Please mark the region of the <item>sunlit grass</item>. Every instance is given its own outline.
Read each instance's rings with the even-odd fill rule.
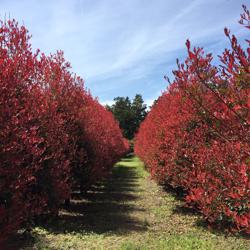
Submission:
[[[74,214],[72,211],[64,211],[64,214],[71,215],[70,221],[65,221],[61,218],[48,226],[44,226],[35,227],[32,232],[34,242],[31,247],[25,249],[54,250],[102,249],[129,250],[171,250],[216,249],[250,249],[250,244],[248,240],[240,237],[231,236],[227,236],[223,233],[211,232],[205,227],[200,226],[198,222],[203,220],[199,215],[182,211],[183,202],[170,193],[163,191],[155,182],[151,180],[148,174],[139,158],[132,155],[123,159],[114,166],[112,177],[108,180],[97,185],[94,192],[89,194],[90,199],[82,199],[76,201],[84,207]],[[90,197],[95,196],[99,199],[95,200]],[[78,219],[74,220],[75,214],[78,215]],[[84,209],[88,205],[89,210]]]

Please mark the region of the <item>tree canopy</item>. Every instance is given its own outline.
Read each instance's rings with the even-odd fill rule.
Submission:
[[[147,113],[147,106],[144,102],[143,98],[140,94],[136,94],[133,100],[132,101],[127,97],[118,97],[114,98],[114,104],[110,106],[106,104],[106,108],[113,113],[114,116],[119,123],[119,125],[123,132],[124,137],[131,139],[133,138],[139,127],[141,122],[143,121]]]

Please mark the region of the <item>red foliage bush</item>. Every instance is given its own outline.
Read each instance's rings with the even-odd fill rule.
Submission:
[[[71,192],[75,185],[88,186],[105,175],[110,169],[116,160],[128,150],[128,144],[123,138],[118,125],[111,113],[101,106],[84,88],[83,81],[71,73],[69,63],[65,61],[62,52],[58,52],[54,55],[46,56],[38,51],[33,53],[29,41],[30,37],[25,27],[19,27],[17,21],[0,22],[0,165],[0,241],[4,240],[10,233],[14,232],[35,216],[44,213],[57,213],[60,203],[64,200],[70,198]]]
[[[222,226],[230,226],[232,230],[243,231],[250,234],[250,113],[249,109],[250,105],[250,41],[246,41],[248,49],[244,50],[239,44],[235,36],[231,36],[229,31],[225,28],[225,33],[231,44],[231,49],[226,49],[220,57],[222,67],[216,67],[211,64],[213,58],[211,54],[205,54],[202,48],[191,49],[190,42],[187,41],[188,56],[183,64],[178,63],[178,70],[174,71],[175,79],[168,89],[158,100],[142,124],[136,138],[135,152],[144,160],[153,177],[161,183],[167,183],[175,187],[180,187],[187,191],[186,201],[189,206],[193,206],[201,211],[209,222]],[[249,12],[244,5],[244,14],[242,14],[240,23],[249,28],[250,17]]]

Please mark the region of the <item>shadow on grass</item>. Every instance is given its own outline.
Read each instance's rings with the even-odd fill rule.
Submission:
[[[46,219],[43,218],[43,222],[40,221],[37,225],[38,226],[45,229],[54,234],[61,234],[73,232],[78,233],[95,233],[99,234],[106,233],[120,235],[122,235],[132,231],[146,231],[148,225],[142,220],[137,219],[130,216],[130,212],[143,212],[144,210],[135,206],[134,202],[139,198],[137,193],[141,190],[138,184],[138,178],[136,167],[127,167],[126,163],[134,160],[130,158],[125,158],[114,167],[112,174],[105,180],[94,185],[87,193],[83,195],[78,192],[73,192],[72,197],[71,204],[66,208],[61,209],[58,217]],[[33,237],[29,232],[12,236],[4,250],[10,250],[19,249],[23,247],[28,247],[28,249],[33,249],[32,247],[36,240]]]
[[[181,200],[183,201],[187,193],[184,189],[180,187],[174,188],[170,185],[169,184],[165,184],[163,185],[162,186],[164,191],[168,193],[169,193],[174,196],[176,200]]]
[[[198,228],[209,231],[217,235],[222,235],[226,237],[229,236],[233,236],[239,238],[250,239],[250,236],[246,234],[243,232],[239,232],[237,233],[230,231],[231,226],[230,223],[224,222],[221,221],[217,223],[211,224],[204,218],[198,208],[192,207],[188,207],[184,202],[184,199],[187,193],[182,189],[181,188],[177,189],[174,188],[169,185],[165,186],[164,185],[164,190],[169,193],[170,193],[174,196],[176,200],[182,201],[183,203],[182,205],[177,205],[173,208],[172,213],[175,214],[186,215],[191,216],[195,216],[195,226]]]
[[[186,205],[178,205],[173,209],[173,213],[177,214],[188,215],[201,215],[201,214],[198,209],[193,208],[185,206]]]
[[[221,222],[222,221],[212,224],[212,225],[208,223],[205,219],[201,218],[196,221],[196,226],[203,229],[208,230],[214,234],[218,235],[222,235],[226,237],[229,236],[250,240],[250,235],[245,233],[246,232],[234,232],[230,229],[232,228],[230,224],[231,223]]]
[[[114,169],[112,175],[106,180],[94,186],[83,196],[77,192],[73,194],[71,203],[67,209],[62,209],[58,217],[46,223],[38,225],[53,233],[80,232],[87,232],[102,234],[102,233],[123,234],[132,231],[143,231],[147,229],[145,222],[131,217],[129,212],[140,212],[145,210],[137,207],[133,204],[138,198],[137,192],[139,191],[139,187],[137,183],[139,177],[137,176],[135,167],[127,167],[122,164],[118,164]]]

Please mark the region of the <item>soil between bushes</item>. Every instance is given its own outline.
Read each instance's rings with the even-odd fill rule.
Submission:
[[[183,201],[170,191],[165,191],[152,180],[149,175],[144,169],[143,163],[136,157],[132,155],[123,159],[114,166],[112,174],[105,180],[94,186],[83,196],[78,193],[74,194],[70,206],[66,209],[61,209],[59,217],[36,226],[32,229],[31,234],[18,236],[11,241],[8,248],[29,250],[33,249],[51,249],[55,250],[66,249],[70,250],[95,249],[121,249],[125,250],[153,249],[157,250],[166,249],[250,249],[250,240],[241,236],[230,236],[225,233],[216,231],[212,231],[208,229],[206,224],[200,215],[184,207]]]

